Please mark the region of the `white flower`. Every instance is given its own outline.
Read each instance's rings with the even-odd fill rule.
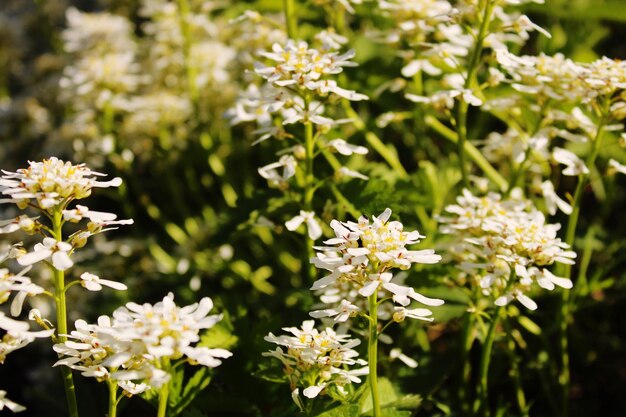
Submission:
[[[258,169],[259,174],[264,178],[267,179],[270,186],[279,187],[279,188],[287,186],[287,180],[295,175],[297,163],[296,159],[291,155],[283,155],[278,162],[270,164]],[[282,174],[278,172],[282,167]]]
[[[403,353],[402,352],[400,348],[394,348],[389,352],[389,356],[391,360],[393,360],[398,359],[411,368],[416,368],[418,365],[417,361],[409,357]]]
[[[314,318],[330,317],[334,317],[334,320],[338,322],[345,322],[357,312],[361,309],[347,300],[342,300],[340,304],[337,308],[326,309],[314,311],[310,312],[309,315]]]
[[[290,335],[276,336],[270,332],[264,340],[279,345],[276,349],[263,353],[263,356],[273,357],[281,361],[292,388],[292,397],[298,406],[303,406],[299,397],[299,388],[303,388],[302,394],[308,398],[313,398],[330,389],[336,389],[337,395],[344,395],[343,385],[362,381],[357,376],[367,374],[366,362],[358,358],[358,352],[352,349],[360,344],[360,339],[351,339],[345,334],[338,334],[330,327],[320,332],[314,328],[315,323],[312,319],[303,322],[301,328],[284,328]],[[364,368],[350,370],[346,368],[355,365],[364,366]]]
[[[24,215],[20,215],[13,219],[0,221],[0,234],[6,234],[14,232],[21,229],[28,233],[34,233],[40,226],[39,222],[37,221],[38,217],[32,218],[28,216]]]
[[[369,177],[356,171],[350,169],[346,167],[342,167],[337,171],[341,178],[341,176],[360,179],[365,180],[369,180]]]
[[[89,196],[93,188],[118,187],[121,183],[121,178],[115,178],[109,181],[99,181],[95,178],[105,175],[100,173],[92,171],[83,164],[73,165],[69,162],[65,162],[54,157],[41,162],[29,162],[29,169],[20,169],[15,172],[1,171],[5,174],[0,178],[0,186],[4,187],[2,194],[7,195],[22,209],[32,200],[36,200],[35,204],[41,209],[50,212],[54,207],[72,200],[85,198]]]
[[[556,193],[553,185],[551,181],[547,180],[541,184],[541,188],[546,204],[549,213],[552,215],[556,214],[557,207],[564,213],[568,215],[572,213],[572,208],[570,204],[560,198]]]
[[[52,265],[58,270],[64,271],[73,266],[73,262],[70,258],[69,254],[73,248],[69,243],[61,241],[61,242],[47,236],[42,243],[35,244],[34,251],[18,257],[17,260],[20,265],[30,265],[51,258]]]
[[[620,163],[614,159],[611,158],[609,161],[609,167],[620,173],[625,174],[626,174],[626,165],[624,165]]]
[[[368,153],[368,149],[362,146],[352,145],[348,143],[342,139],[334,139],[328,142],[327,146],[333,149],[339,153],[348,156],[354,154],[359,154],[364,155]]]
[[[565,149],[557,147],[553,149],[552,155],[555,161],[561,164],[566,165],[566,168],[562,171],[563,175],[572,176],[576,176],[590,173],[589,170],[586,166],[584,162],[573,153]]]
[[[465,189],[463,195],[457,198],[458,204],[446,207],[446,211],[453,216],[439,218],[442,232],[454,235],[456,239],[450,245],[449,251],[460,265],[460,269],[479,287],[483,294],[493,296],[497,305],[504,305],[515,299],[531,310],[537,306],[526,294],[536,282],[540,288],[551,290],[558,286],[565,288],[571,288],[571,282],[564,278],[557,277],[544,268],[555,263],[573,264],[576,254],[556,235],[561,226],[557,224],[546,224],[545,216],[534,207],[531,202],[515,196],[502,202],[500,195],[492,193],[478,198]],[[550,187],[543,187],[550,191]]]
[[[100,291],[103,285],[117,290],[125,290],[128,288],[125,284],[114,281],[103,279],[101,279],[96,275],[86,272],[80,275],[81,281],[81,285],[85,288],[90,291]]]
[[[32,342],[38,338],[45,338],[49,337],[54,333],[54,329],[38,331],[29,331],[30,326],[28,322],[20,321],[7,317],[4,313],[0,311],[0,329],[6,330],[6,333],[0,341],[0,364],[4,363],[5,358],[8,354],[25,346]]]
[[[317,240],[322,234],[322,230],[319,224],[315,218],[315,213],[301,210],[299,215],[295,216],[290,220],[285,223],[286,228],[290,231],[295,231],[302,223],[306,222],[309,237],[313,240]]]
[[[6,391],[2,390],[0,390],[0,411],[4,409],[5,407],[11,411],[14,412],[20,412],[26,410],[26,408],[14,402],[6,397]]]
[[[97,324],[89,324],[82,320],[75,321],[76,330],[72,331],[66,342],[54,345],[54,350],[63,356],[54,366],[67,366],[79,371],[85,376],[100,380],[111,379],[117,381],[120,387],[132,394],[141,392],[149,387],[159,387],[170,380],[168,370],[160,369],[164,360],[183,360],[193,365],[198,364],[209,367],[215,367],[221,364],[221,359],[231,357],[232,353],[224,349],[212,349],[205,347],[194,346],[200,339],[200,330],[211,328],[221,319],[221,315],[208,315],[213,306],[212,300],[206,296],[197,303],[184,307],[177,307],[173,300],[174,296],[170,294],[155,305],[128,303],[114,311],[112,318],[105,316],[99,317]],[[105,280],[96,280],[97,284]]]

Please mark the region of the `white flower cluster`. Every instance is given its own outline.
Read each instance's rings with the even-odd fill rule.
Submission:
[[[74,165],[69,162],[65,162],[55,157],[39,162],[29,162],[29,168],[20,169],[15,172],[1,171],[5,174],[0,179],[1,194],[10,197],[0,200],[1,203],[13,203],[20,209],[32,208],[38,210],[51,219],[59,214],[61,218],[57,221],[75,223],[88,218],[87,226],[70,236],[68,241],[59,240],[55,231],[39,221],[37,217],[22,215],[0,223],[0,233],[11,233],[21,229],[30,234],[39,233],[50,234],[34,247],[34,251],[17,257],[18,262],[22,265],[30,265],[48,259],[57,270],[66,270],[74,264],[69,255],[77,248],[83,247],[90,236],[111,229],[111,226],[132,224],[133,220],[117,220],[115,214],[90,210],[87,206],[78,205],[74,208],[68,207],[73,201],[83,199],[91,195],[93,188],[118,187],[122,181],[119,177],[108,181],[99,181],[98,177],[106,175],[91,170],[84,164]]]
[[[302,394],[308,398],[313,398],[321,394],[328,394],[331,390],[340,397],[346,394],[344,387],[346,384],[362,382],[359,376],[368,374],[367,362],[361,359],[357,359],[359,353],[353,349],[361,343],[359,339],[351,339],[345,334],[338,334],[331,328],[327,328],[321,332],[315,329],[313,320],[303,321],[302,328],[284,328],[283,330],[291,334],[278,336],[271,333],[264,338],[267,342],[278,344],[277,348],[262,355],[274,357],[282,362],[286,374],[289,380],[294,401],[303,411],[304,407],[299,396],[300,389],[303,388]],[[357,369],[346,369],[355,365],[362,366]]]
[[[538,96],[544,100],[549,99],[560,101],[591,103],[605,99],[612,100],[611,111],[614,119],[620,120],[626,117],[626,106],[620,95],[626,88],[626,63],[605,57],[590,63],[577,63],[559,53],[553,56],[542,54],[535,56],[517,56],[505,50],[499,50],[496,55],[498,62],[503,70],[510,75],[512,87],[521,92]]]
[[[103,165],[106,156],[122,152],[123,161],[130,162],[136,157],[147,159],[152,156],[152,149],[159,146],[167,150],[185,148],[193,123],[189,122],[193,115],[203,117],[210,112],[230,106],[238,88],[232,81],[232,67],[237,55],[235,48],[226,45],[221,39],[230,39],[230,31],[225,22],[212,16],[213,2],[207,1],[192,2],[185,7],[175,2],[143,0],[138,4],[142,23],[137,26],[127,17],[103,12],[87,13],[70,7],[66,14],[68,27],[63,32],[64,48],[70,58],[59,83],[62,92],[61,98],[71,109],[60,132],[63,137],[72,142],[75,152],[95,166]],[[134,31],[142,31],[142,36],[136,37]]]
[[[403,41],[408,44],[408,48],[402,52],[406,63],[401,72],[404,77],[412,77],[422,72],[430,76],[442,76],[442,82],[448,88],[426,96],[407,93],[406,98],[415,102],[428,104],[441,111],[453,108],[455,99],[462,100],[473,106],[480,106],[483,102],[480,95],[465,86],[467,75],[463,72],[467,67],[478,36],[478,29],[485,17],[482,8],[488,3],[468,0],[453,2],[445,0],[378,0],[380,11],[394,24],[392,28],[382,33],[384,42],[397,43]],[[547,32],[530,21],[528,17],[514,10],[509,10],[508,6],[517,5],[522,2],[497,1],[490,5],[492,9],[484,35],[484,46],[494,50],[508,50],[508,44],[523,44],[529,37],[529,32],[538,31],[549,37]],[[490,72],[490,83],[497,83],[501,75]]]
[[[261,52],[261,56],[267,59],[268,63],[255,62],[255,72],[268,82],[260,88],[253,85],[241,95],[235,106],[227,114],[233,124],[245,121],[256,121],[261,128],[258,132],[267,135],[260,140],[276,135],[276,131],[269,130],[272,120],[267,114],[277,113],[285,126],[294,123],[310,123],[322,126],[332,126],[350,120],[334,120],[326,115],[323,103],[334,96],[354,101],[367,100],[365,95],[339,87],[336,81],[329,77],[341,73],[344,67],[357,66],[351,60],[355,54],[353,49],[341,55],[327,44],[328,49],[312,49],[307,42],[289,40],[284,45],[277,43],[273,44],[271,51]]]
[[[324,45],[319,49],[311,48],[307,42],[288,40],[284,44],[274,43],[270,51],[259,53],[269,63],[255,62],[255,73],[267,81],[260,87],[252,83],[245,92],[241,93],[237,102],[226,114],[232,124],[255,121],[259,127],[253,132],[259,135],[254,145],[273,137],[279,139],[295,137],[282,127],[297,123],[315,125],[318,129],[313,140],[316,148],[349,156],[354,154],[367,155],[367,148],[350,144],[340,138],[323,141],[321,135],[328,132],[328,128],[337,124],[350,122],[349,118],[334,120],[325,114],[325,102],[343,98],[354,101],[367,100],[365,95],[339,87],[333,76],[342,72],[344,67],[357,66],[351,60],[356,53],[352,50],[342,54],[335,50],[347,41],[344,37],[322,31],[315,37]],[[287,190],[298,169],[298,161],[307,158],[314,159],[317,149],[307,149],[305,141],[300,137],[298,145],[279,151],[280,159],[258,169],[259,174],[268,181],[270,187]],[[299,214],[284,223],[289,231],[296,230],[302,223],[306,224],[309,237],[314,240],[321,236],[321,228],[312,211],[302,209]],[[335,178],[356,178],[367,180],[367,176],[343,166],[337,169]]]
[[[200,331],[214,326],[223,316],[209,314],[213,306],[212,300],[206,297],[191,305],[180,308],[174,302],[174,296],[170,293],[155,305],[130,303],[117,309],[111,317],[101,316],[96,324],[89,324],[82,320],[75,321],[75,329],[68,337],[68,341],[54,345],[54,350],[64,357],[54,365],[65,365],[81,372],[83,376],[94,377],[100,381],[110,379],[116,381],[120,387],[130,394],[136,394],[151,388],[157,388],[168,382],[170,378],[169,369],[176,361],[209,367],[216,367],[222,363],[221,359],[231,357],[232,353],[224,349],[211,348],[195,345],[200,339]]]
[[[45,338],[49,337],[53,334],[54,330],[29,331],[30,326],[28,322],[16,320],[6,316],[3,312],[0,311],[0,329],[7,331],[0,340],[0,364],[4,363],[7,355],[14,351],[24,347],[38,338]]]
[[[502,200],[500,194],[492,193],[482,197],[475,196],[465,189],[462,195],[457,198],[457,204],[447,206],[446,211],[452,216],[440,218],[442,232],[456,236],[449,250],[460,263],[460,268],[472,279],[476,280],[484,295],[494,296],[496,305],[505,305],[515,298],[526,307],[534,311],[537,307],[536,303],[526,295],[535,283],[542,288],[552,290],[557,286],[564,288],[572,288],[572,283],[570,279],[555,276],[547,267],[555,263],[572,264],[576,255],[557,235],[560,224],[546,224],[544,215],[533,206],[531,202],[518,198]]]
[[[410,287],[393,282],[392,268],[409,269],[414,263],[433,264],[442,259],[432,249],[418,250],[407,250],[406,245],[418,243],[423,236],[416,231],[404,232],[402,223],[398,221],[389,221],[391,210],[387,209],[371,222],[364,215],[356,222],[340,222],[334,219],[330,224],[337,237],[324,241],[327,246],[315,247],[318,253],[311,261],[317,268],[326,270],[331,273],[313,283],[312,290],[322,290],[321,301],[336,304],[332,307],[312,312],[312,317],[334,317],[334,321],[344,321],[362,311],[368,297],[375,293],[380,293],[381,298],[390,297],[398,306],[394,307],[394,320],[401,322],[406,317],[432,321],[432,311],[423,308],[409,309],[405,308],[413,301],[432,306],[443,305],[443,300],[429,298],[420,294]]]

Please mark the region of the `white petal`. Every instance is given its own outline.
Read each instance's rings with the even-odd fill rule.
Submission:
[[[17,258],[18,263],[21,265],[31,265],[47,258],[53,253],[50,249],[42,248],[42,249],[31,252],[23,255]]]
[[[308,398],[314,398],[323,390],[325,386],[321,386],[317,385],[319,386],[311,386],[303,390],[303,395],[307,397]]]
[[[370,281],[365,285],[358,291],[362,296],[367,297],[371,296],[377,289],[379,285],[379,281]]]
[[[57,251],[52,254],[52,263],[54,267],[58,270],[63,271],[68,269],[73,266],[73,262],[70,258],[67,252],[61,251]]]
[[[516,299],[523,305],[530,310],[534,310],[533,311],[537,309],[537,304],[531,299],[525,295],[521,293],[520,293],[516,295]]]
[[[290,220],[285,223],[286,228],[290,231],[295,231],[304,221],[304,220],[303,216],[297,215]]]

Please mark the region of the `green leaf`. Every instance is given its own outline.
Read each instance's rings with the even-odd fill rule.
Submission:
[[[346,404],[348,405],[343,405],[321,413],[316,415],[316,417],[358,417],[360,414],[360,410],[358,405],[350,404]]]
[[[381,401],[381,407],[394,402],[399,398],[390,380],[386,378],[378,378],[378,389],[380,401]],[[372,402],[371,393],[368,389],[368,395],[364,396],[361,408],[362,411],[366,412],[372,410]]]
[[[386,405],[385,407],[391,407],[399,409],[408,410],[414,410],[420,407],[422,403],[422,397],[418,395],[412,394],[408,394],[393,402]]]
[[[200,392],[207,387],[211,379],[209,372],[209,368],[201,367],[194,374],[185,385],[181,395],[180,391],[175,403],[171,406],[170,415],[175,416],[183,412]]]
[[[210,329],[203,333],[197,346],[201,346],[211,348],[216,348],[231,349],[238,341],[238,337],[232,334],[232,329],[229,324],[226,323],[226,320],[222,320]]]

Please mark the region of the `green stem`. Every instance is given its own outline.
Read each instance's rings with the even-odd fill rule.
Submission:
[[[107,417],[116,417],[117,407],[118,402],[117,395],[118,388],[117,384],[113,381],[107,380],[109,391],[109,396],[108,413]]]
[[[316,187],[315,186],[315,179],[313,162],[315,157],[315,140],[313,134],[313,125],[310,121],[304,124],[305,134],[305,143],[306,157],[305,166],[305,186],[303,202],[304,210],[311,212],[313,211],[313,199]],[[304,267],[306,274],[307,282],[312,282],[315,275],[315,270],[313,266],[309,264],[309,260],[314,257],[313,244],[314,243],[307,233],[305,234],[306,258],[304,261]]]
[[[188,22],[187,19],[190,12],[190,8],[188,0],[177,0],[179,11],[179,22],[180,28],[183,38],[183,42],[182,49],[189,95],[193,104],[197,106],[199,95],[196,83],[196,70],[191,64],[191,52],[192,40]]]
[[[305,210],[312,211],[312,204],[315,187],[315,178],[313,168],[313,162],[315,155],[315,142],[313,136],[313,125],[310,121],[304,124],[305,132],[305,149],[306,153],[305,158],[305,188],[303,204]]]
[[[286,29],[288,38],[296,40],[295,39],[297,36],[297,19],[295,15],[295,9],[294,0],[283,0],[283,6],[286,24]]]
[[[468,388],[471,384],[470,378],[471,374],[471,370],[469,358],[469,354],[473,343],[473,316],[471,312],[467,312],[463,320],[462,336],[460,360],[462,364],[462,374],[459,389],[459,397],[461,409],[464,413],[468,413],[470,409]]]
[[[507,181],[502,176],[489,162],[471,142],[467,141],[464,145],[464,149],[467,154],[473,161],[484,173],[491,181],[495,183],[502,192],[506,191],[509,186]],[[454,131],[446,126],[433,116],[429,115],[425,117],[425,123],[443,137],[448,140],[458,145],[458,138]]]
[[[482,53],[484,41],[488,33],[489,25],[493,11],[494,5],[494,0],[487,0],[483,11],[482,22],[476,40],[476,44],[468,64],[467,75],[464,87],[471,90],[475,85],[476,73],[478,69],[479,60]],[[465,144],[467,141],[467,115],[469,104],[461,98],[457,103],[456,108],[456,128],[458,140],[457,146],[460,168],[463,184],[467,189],[469,186],[468,174],[465,162]]]
[[[561,360],[561,370],[559,376],[559,382],[562,388],[562,416],[567,417],[569,414],[569,395],[571,382],[570,369],[569,347],[567,331],[568,331],[570,316],[570,295],[571,291],[563,291],[561,294],[561,304],[559,321]],[[573,197],[572,212],[569,218],[566,233],[565,241],[573,251],[577,226],[580,214],[582,197],[585,189],[589,182],[590,173],[579,175],[579,180]],[[605,128],[608,121],[605,115],[609,113],[607,108],[600,121],[597,132],[592,144],[592,150],[585,162],[590,172],[594,168],[596,159],[604,137]],[[571,265],[560,264],[561,266],[559,270],[561,276],[571,278]]]
[[[370,386],[372,401],[372,417],[381,417],[381,411],[378,387],[377,382],[377,350],[378,332],[377,297],[377,293],[375,292],[368,298],[369,304],[369,317],[370,315],[369,326],[368,353],[369,375],[368,379]]]
[[[507,342],[507,348],[511,362],[511,369],[509,374],[512,378],[515,388],[518,407],[522,417],[528,417],[528,411],[525,394],[522,387],[520,370],[519,369],[519,360],[515,350],[515,342],[512,335],[512,327],[508,316],[504,322],[509,340]]]
[[[497,306],[494,312],[492,321],[484,342],[479,365],[479,394],[476,402],[474,406],[474,411],[479,415],[487,416],[490,414],[488,402],[488,372],[496,330],[500,320],[500,313],[504,306]]]
[[[56,337],[58,343],[63,343],[67,341],[68,328],[67,327],[67,316],[65,292],[65,277],[64,272],[53,268],[53,276],[55,288],[54,293],[54,297],[56,308],[56,316],[57,320]],[[70,417],[79,417],[74,383],[71,368],[64,366],[60,366],[65,390],[68,409]],[[62,209],[54,210],[53,219],[53,237],[59,242],[63,240],[62,232],[61,228],[63,223],[62,214]]]
[[[168,382],[164,384],[159,393],[159,397],[158,410],[157,417],[166,417],[166,412],[168,404],[169,390],[170,386],[169,382]]]

